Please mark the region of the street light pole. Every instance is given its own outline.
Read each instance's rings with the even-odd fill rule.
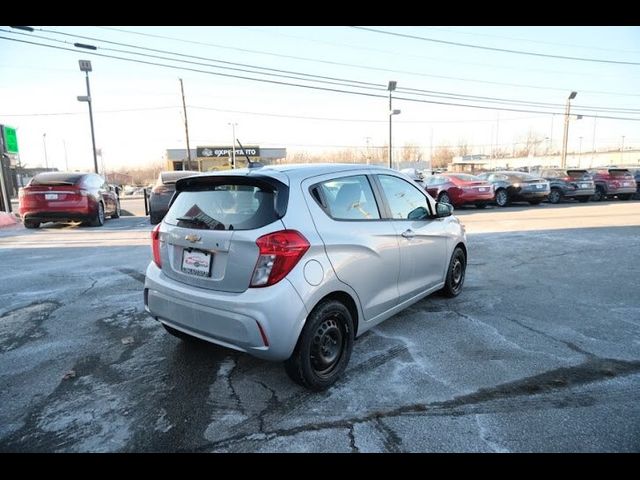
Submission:
[[[45,162],[45,167],[48,171],[48,161],[46,143],[46,133],[47,132],[43,133],[43,143]]]
[[[232,126],[232,134],[233,138],[232,151],[232,169],[236,169],[236,155],[235,142],[236,144],[235,128],[237,125],[237,123],[230,122],[228,125]]]
[[[625,137],[623,134],[622,138],[621,149],[621,163],[623,163],[624,155],[624,141]]]
[[[579,151],[578,162],[578,166],[579,168],[581,163],[582,147],[582,141],[583,137],[581,135],[579,138]]]
[[[402,113],[400,110],[392,110],[392,92],[396,89],[397,83],[396,81],[389,81],[388,85],[389,97],[389,153],[388,158],[389,164],[389,168],[393,168],[392,149],[392,116]]]
[[[92,111],[92,102],[90,90],[90,86],[88,72],[92,70],[91,62],[87,60],[79,60],[80,70],[85,72],[86,78],[87,96],[77,96],[78,101],[84,101],[88,103],[89,112],[92,143],[93,150],[94,168],[96,174],[99,172],[97,158],[95,139],[94,127]],[[81,46],[81,44],[75,44],[75,46]],[[86,48],[90,46],[82,46],[82,48]],[[95,50],[95,47],[91,48]]]
[[[570,101],[576,97],[577,93],[578,92],[572,91],[567,99],[565,110],[564,125],[563,143],[561,159],[561,168],[566,169],[566,156],[567,152],[568,132],[569,123],[570,107]]]

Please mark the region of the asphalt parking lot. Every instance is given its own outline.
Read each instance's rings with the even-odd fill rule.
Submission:
[[[102,229],[48,224],[39,230],[26,230],[20,225],[0,231],[0,451],[63,452],[110,451],[305,452],[640,452],[640,201],[609,201],[600,203],[547,205],[456,211],[467,229],[470,258],[464,290],[455,300],[432,295],[358,338],[346,375],[325,393],[311,393],[290,382],[280,364],[261,361],[240,353],[204,343],[186,344],[172,337],[143,311],[142,288],[150,253],[148,219],[135,215],[107,221]]]

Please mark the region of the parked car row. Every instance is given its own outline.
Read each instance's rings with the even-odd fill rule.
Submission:
[[[425,188],[431,196],[441,202],[449,203],[457,207],[470,204],[482,209],[491,202],[502,208],[512,202],[527,202],[532,205],[537,205],[546,200],[555,205],[564,199],[575,199],[580,202],[597,201],[615,197],[622,200],[627,200],[640,195],[640,168],[633,170],[617,167],[589,169],[546,169],[533,173],[518,171],[494,171],[481,173],[477,175],[451,172],[417,178],[413,177],[414,181]]]

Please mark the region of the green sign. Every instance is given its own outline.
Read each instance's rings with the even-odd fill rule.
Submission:
[[[19,152],[17,138],[16,134],[16,130],[12,127],[4,126],[4,132],[6,151],[9,153],[14,153],[14,154]]]

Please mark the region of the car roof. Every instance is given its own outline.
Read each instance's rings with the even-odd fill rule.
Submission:
[[[272,165],[256,168],[246,168],[231,170],[204,172],[199,175],[209,175],[214,176],[223,175],[227,176],[232,175],[261,175],[270,176],[277,179],[286,184],[288,184],[290,180],[298,182],[304,179],[315,176],[330,173],[340,173],[352,171],[373,170],[401,173],[383,166],[360,164],[322,163],[316,164],[298,164]]]

